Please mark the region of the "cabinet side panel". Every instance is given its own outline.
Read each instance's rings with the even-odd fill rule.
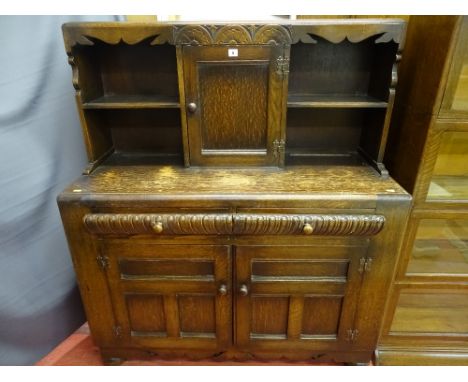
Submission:
[[[437,112],[443,90],[445,74],[447,68],[446,61],[453,44],[453,34],[457,24],[457,16],[411,16],[408,28],[407,38],[398,75],[398,82],[386,153],[384,161],[392,176],[410,192],[414,190],[426,140],[427,132],[431,124],[432,115]]]
[[[63,224],[67,238],[79,287],[90,329],[96,345],[101,346],[112,346],[115,341],[113,328],[114,324],[113,308],[111,302],[105,275],[101,265],[105,266],[105,262],[101,263],[98,261],[100,254],[97,242],[93,236],[85,231],[82,221],[83,216],[90,211],[85,207],[59,200],[59,206]]]
[[[391,197],[380,200],[376,211],[386,216],[385,226],[381,233],[372,240],[369,247],[368,256],[372,261],[368,269],[363,273],[363,277],[359,308],[359,311],[356,317],[356,327],[365,338],[360,339],[371,347],[375,347],[377,342],[383,319],[384,311],[388,296],[388,292],[395,270],[399,255],[402,242],[403,234],[405,232],[410,204],[410,199],[407,197]]]

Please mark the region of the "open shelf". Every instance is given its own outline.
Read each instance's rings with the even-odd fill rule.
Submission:
[[[183,154],[181,130],[180,110],[174,108],[164,109],[160,108],[152,109],[99,109],[85,110],[85,115],[90,133],[99,136],[101,140],[105,140],[106,146],[123,155],[135,155],[135,158],[142,159],[149,157],[159,157],[157,164],[162,164],[166,157],[167,163],[182,162]]]
[[[366,166],[367,164],[366,160],[357,152],[311,152],[307,149],[291,149],[286,153],[285,162],[287,166],[297,166],[295,165],[314,166],[318,165],[325,166]]]
[[[175,96],[140,95],[105,95],[82,104],[84,109],[139,109],[170,108],[180,108],[179,98]]]
[[[320,108],[288,108],[286,134],[286,164],[305,164],[312,165],[317,164],[338,165],[359,165],[364,161],[358,151],[363,148],[376,146],[374,142],[380,134],[380,130],[386,113],[386,109],[378,108],[348,108],[344,107],[336,108]],[[370,149],[370,155],[374,154]]]
[[[289,73],[289,86],[288,107],[293,108],[380,108],[384,109],[388,107],[389,91],[391,80],[392,67],[397,49],[397,45],[393,43],[385,44],[375,44],[377,35],[357,43],[346,40],[336,44],[317,37],[317,44],[298,43],[291,47],[291,53]]]
[[[287,106],[291,108],[388,108],[388,102],[382,101],[374,97],[367,95],[357,95],[335,94],[291,94],[288,98]]]
[[[77,63],[80,73],[80,83],[83,109],[147,109],[180,108],[176,54],[175,46],[163,45],[152,46],[146,41],[131,45],[121,43],[114,45],[107,44],[96,40],[93,46],[81,46],[77,48],[80,57]]]

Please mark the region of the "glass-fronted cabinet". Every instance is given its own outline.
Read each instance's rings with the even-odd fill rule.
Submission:
[[[397,90],[396,109],[403,117],[392,122],[396,138],[391,138],[401,143],[402,149],[389,159],[393,167],[389,166],[391,175],[407,187],[413,196],[413,207],[407,227],[397,272],[387,310],[382,334],[377,353],[377,363],[383,365],[468,365],[468,16],[426,17],[411,16],[404,56],[409,51],[415,52],[408,61],[403,61],[401,71],[403,79],[414,81],[410,89]]]

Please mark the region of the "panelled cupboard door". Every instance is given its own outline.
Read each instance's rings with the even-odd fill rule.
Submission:
[[[285,103],[283,99],[283,79],[285,75],[280,64],[285,48],[281,46],[264,46],[235,45],[231,46],[183,46],[183,54],[188,133],[191,165],[280,165],[283,153],[281,149],[281,124],[283,110]]]
[[[230,247],[209,245],[160,245],[149,243],[133,243],[129,241],[113,241],[109,240],[102,243],[102,255],[107,265],[104,270],[106,272],[117,325],[115,329],[119,346],[173,349],[219,349],[231,345],[232,318]]]
[[[363,246],[240,246],[235,248],[236,280],[235,287],[236,329],[236,342],[242,349],[271,351],[280,350],[343,350],[359,345],[359,337],[354,327],[354,321],[362,277],[359,271],[360,260],[365,255],[367,247]]]

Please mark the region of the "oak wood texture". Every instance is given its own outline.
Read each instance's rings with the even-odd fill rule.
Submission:
[[[354,195],[367,199],[375,199],[377,194],[388,195],[399,194],[405,191],[391,179],[384,180],[378,177],[373,169],[366,165],[344,166],[337,168],[330,166],[289,166],[284,169],[266,168],[257,167],[248,169],[240,168],[225,169],[208,167],[198,168],[185,168],[181,166],[159,166],[150,162],[145,164],[145,157],[129,157],[118,155],[113,155],[90,175],[79,178],[67,187],[63,196],[74,196],[85,195],[92,198],[94,193],[106,192],[111,197],[120,197],[119,194],[124,194],[129,190],[136,194],[146,194],[148,198],[167,198],[188,199],[205,194],[225,199],[232,197],[239,198],[270,199],[272,194],[277,198],[289,199],[319,194],[340,198],[343,194]]]
[[[92,335],[106,363],[114,364],[133,358],[170,357],[226,359],[284,359],[369,363],[375,350],[384,308],[410,204],[410,196],[388,175],[382,163],[396,83],[396,67],[403,44],[405,24],[402,20],[365,20],[317,20],[286,23],[158,23],[154,24],[108,23],[68,24],[63,27],[66,49],[72,67],[76,98],[91,164],[86,172],[60,194],[58,201]]]
[[[466,272],[466,219],[468,215],[466,192],[467,176],[466,162],[468,158],[466,109],[462,103],[454,103],[455,92],[462,101],[466,85],[462,68],[467,65],[466,46],[468,19],[464,16],[426,17],[412,16],[410,20],[401,71],[386,160],[390,173],[414,196],[414,204],[403,242],[402,251],[387,308],[376,357],[379,364],[422,365],[467,365],[467,336],[466,287],[468,280]],[[432,63],[426,66],[427,59]]]

